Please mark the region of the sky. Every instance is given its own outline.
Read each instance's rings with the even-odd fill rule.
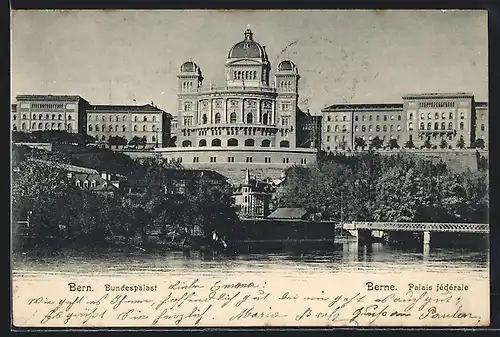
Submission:
[[[247,24],[253,30],[255,40],[266,47],[273,71],[279,62],[287,57],[296,63],[300,74],[299,89],[299,106],[315,114],[326,106],[337,103],[352,103],[401,102],[403,94],[429,92],[472,92],[478,101],[488,101],[488,40],[486,11],[331,10],[134,10],[60,11],[33,10],[29,11],[13,11],[11,18],[11,49],[12,101],[19,94],[78,94],[93,104],[146,104],[152,101],[161,109],[174,114],[177,109],[177,75],[181,64],[192,58],[202,70],[206,86],[211,80],[213,85],[224,85],[224,66],[228,51],[236,43],[243,40]]]

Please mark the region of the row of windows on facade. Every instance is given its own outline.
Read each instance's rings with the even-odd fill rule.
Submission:
[[[428,122],[425,126],[424,122],[420,122],[420,130],[433,130],[431,129],[438,130],[452,130],[453,128],[453,122],[449,122],[448,124],[448,128],[446,128],[446,123],[442,121],[440,125],[439,122],[435,122],[434,125],[430,122]],[[460,130],[464,130],[464,122],[460,122],[459,124],[459,128]],[[413,123],[409,121],[409,130],[412,131],[413,129]],[[481,131],[484,131],[486,125],[482,124],[481,125]]]
[[[190,82],[182,82],[182,89],[192,89],[193,87],[193,82],[189,81]]]
[[[184,111],[193,111],[194,109],[194,104],[191,102],[184,102]],[[285,102],[281,103],[281,110],[284,111],[290,111],[291,109],[291,103],[289,102]],[[256,108],[256,101],[252,100],[248,100],[247,103],[247,107],[250,108]],[[234,108],[238,108],[239,104],[237,100],[231,100],[230,103],[230,107]],[[202,105],[202,109],[204,109],[208,108],[208,103],[204,102]],[[272,106],[268,103],[263,106],[263,108],[268,109],[272,108],[270,107]],[[221,107],[221,103],[217,101],[215,106],[216,108],[220,108]]]
[[[451,108],[455,107],[455,102],[420,102],[419,106],[422,108]]]
[[[334,136],[333,139],[334,142],[340,142],[338,141],[345,142],[346,142],[346,136],[341,136],[343,137],[338,136]],[[370,140],[374,137],[371,135],[368,136],[368,137],[364,135],[360,137],[364,140],[367,138]],[[391,139],[395,139],[400,140],[400,135],[397,135],[396,138],[392,135],[388,137]],[[380,139],[385,140],[387,136],[388,135],[383,135],[379,137]],[[331,141],[331,137],[329,136],[326,137],[326,142],[330,142]]]
[[[212,136],[222,135],[222,128],[218,128],[216,129],[206,129],[198,130],[198,136],[207,136],[209,130]],[[243,135],[256,135],[258,129],[254,128],[247,129],[243,127]],[[226,135],[238,135],[240,131],[236,128],[225,128],[226,132]],[[260,136],[270,136],[274,134],[274,132],[270,130],[264,129],[260,129]],[[195,130],[184,129],[182,130],[183,136],[187,137],[191,136],[192,131],[195,132]],[[281,136],[283,137],[289,134],[289,129],[281,129]]]
[[[389,127],[386,125],[382,125],[382,130],[385,132],[390,131],[394,131],[394,125],[390,125]],[[335,125],[334,132],[340,132],[340,131],[339,125]],[[342,126],[342,130],[341,132],[347,132],[347,127],[348,126],[344,125]],[[361,127],[361,132],[365,132],[367,128],[364,124]],[[359,132],[360,127],[356,125],[354,128],[354,132]],[[381,128],[380,125],[376,125],[375,129],[376,129],[377,132],[380,132]],[[331,132],[331,126],[327,124],[327,132]],[[397,125],[396,129],[398,130],[396,131],[401,131],[401,125]],[[372,127],[371,125],[367,127],[369,131],[372,131]]]
[[[248,80],[253,80],[257,79],[257,71],[251,71],[247,70],[245,71],[233,71],[233,79],[236,80],[241,80],[239,79]]]
[[[366,116],[362,114],[361,118],[362,122],[366,120]],[[388,116],[384,114],[383,118],[384,122],[388,120]],[[345,115],[342,116],[342,121],[347,121],[347,116]],[[339,117],[337,114],[334,119],[337,123],[339,121]],[[331,121],[332,119],[331,115],[328,115],[327,117],[327,121]],[[373,117],[372,115],[369,115],[368,118],[369,121],[372,121]],[[402,118],[401,115],[398,115],[397,118],[398,121],[401,121]],[[376,121],[379,121],[380,119],[380,115],[377,115],[376,117]],[[355,116],[355,121],[359,121],[359,116]],[[394,120],[394,115],[391,115],[389,119]]]
[[[107,128],[105,124],[101,126],[97,125],[93,126],[92,124],[88,125],[88,131],[95,131],[97,132],[101,130],[104,131],[109,130],[107,131],[112,132],[114,130],[116,133],[119,129],[119,125],[115,125],[113,128],[113,125],[109,125]],[[159,132],[160,130],[156,128],[156,124],[151,126],[151,131],[155,132]],[[137,125],[133,125],[133,131],[137,132],[139,129]],[[143,124],[142,129],[143,132],[147,132],[147,126]],[[122,132],[126,132],[127,128],[126,125],[122,125]]]
[[[253,157],[249,156],[248,155],[245,159],[246,164],[247,163],[252,163],[253,161]],[[235,161],[235,157],[229,156],[231,157],[227,157],[227,162],[230,163],[234,163]],[[270,163],[272,162],[271,157],[264,157],[264,163]],[[211,163],[213,163],[217,162],[217,157],[214,156],[209,159]],[[305,158],[301,158],[300,163],[303,165],[307,164],[307,159]],[[287,164],[289,163],[289,158],[285,157],[286,158],[282,158],[282,163]],[[192,161],[194,163],[199,163],[199,157],[195,156]],[[177,158],[177,163],[182,163],[182,157]]]
[[[253,124],[255,120],[253,112],[246,115],[246,124]],[[270,123],[269,113],[262,114],[261,123],[266,125]],[[184,117],[183,121],[185,126],[193,126],[193,117]],[[235,112],[231,112],[229,120],[229,123],[237,123],[237,115]],[[214,124],[221,124],[221,113],[216,113],[214,117]],[[203,114],[201,120],[202,124],[208,124],[208,118],[207,114]],[[282,125],[289,125],[289,117],[282,117],[281,120]]]
[[[29,110],[30,106],[33,109],[41,109],[56,110],[60,110],[64,109],[64,104],[62,103],[21,103],[20,106],[22,110]],[[66,109],[69,110],[74,110],[77,106],[73,103],[67,103],[66,105]]]
[[[232,138],[226,141],[227,146],[238,146],[240,142],[236,139]],[[254,139],[246,139],[243,146],[254,147],[256,143]],[[211,141],[211,146],[218,147],[222,146],[222,141],[217,138]],[[290,147],[290,142],[286,140],[282,140],[284,141],[280,141],[279,146],[283,148],[287,148]],[[261,141],[261,147],[271,147],[271,141],[266,139]],[[182,143],[182,147],[191,147],[193,143],[189,140],[184,140]],[[198,147],[203,147],[207,146],[207,140],[203,139],[198,142]]]
[[[44,123],[46,124],[40,123],[32,123],[31,128],[33,130],[64,130],[64,126],[63,123]],[[25,123],[21,123],[21,130],[27,130],[27,126],[30,124]],[[71,131],[72,131],[72,124],[70,123],[66,125],[66,130]],[[13,125],[13,130],[16,131],[17,129],[17,125]]]
[[[113,121],[113,119],[117,122],[121,121],[120,120],[119,116],[109,116],[109,121]],[[143,116],[142,120],[143,122],[147,122],[148,121],[148,117],[147,116]],[[102,121],[107,121],[108,117],[107,119],[105,115],[104,114],[101,118]],[[94,118],[95,121],[99,121],[100,117],[99,115],[96,115]],[[138,116],[134,116],[134,122],[138,122],[139,120]],[[123,115],[121,119],[122,121],[126,121],[126,115]],[[92,115],[88,115],[88,121],[91,121],[92,119]],[[156,116],[152,116],[152,119],[151,119],[154,123],[156,120]]]
[[[110,138],[116,136],[121,137],[125,139],[127,139],[128,138],[124,135],[120,136],[121,135],[101,135],[103,136],[95,135],[96,139],[103,141],[105,141]],[[154,135],[150,138],[152,142],[155,142],[157,139]],[[141,137],[141,138],[147,141],[148,141],[149,137],[145,136]],[[159,138],[158,139],[159,141]]]
[[[446,119],[447,114],[448,116],[449,119],[454,119],[454,114],[453,112],[445,113],[447,112],[442,112],[441,115],[441,119]],[[439,119],[440,118],[440,114],[437,112],[433,113],[435,114],[429,113],[427,113],[427,119],[433,119],[432,117],[434,116],[434,119]],[[466,113],[462,112],[460,114],[460,119],[465,119],[465,114]],[[425,113],[421,113],[420,115],[420,119],[425,119]],[[412,120],[413,118],[413,113],[410,113],[409,115],[409,119]]]
[[[52,120],[56,120],[56,114],[51,114],[53,115],[47,114],[32,114],[31,117],[31,119],[36,120],[38,115],[38,119],[41,120],[45,118],[47,120],[51,119]],[[63,115],[62,114],[58,114],[57,117],[58,120],[62,120],[63,119]],[[21,118],[24,120],[28,119],[27,118],[27,114],[22,114]],[[72,115],[67,115],[67,119],[70,120],[72,120]],[[16,120],[17,115],[13,115],[13,119]]]

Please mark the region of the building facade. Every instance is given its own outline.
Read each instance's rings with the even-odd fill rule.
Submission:
[[[86,131],[86,112],[89,106],[89,102],[81,97],[76,95],[18,95],[16,98],[15,111],[12,111],[12,130],[25,132],[55,130],[65,131],[72,133],[84,134]],[[12,107],[14,110],[14,103]]]
[[[473,94],[465,93],[424,93],[420,94],[409,94],[402,97],[403,103],[355,104],[335,104],[322,109],[323,120],[322,127],[322,149],[326,151],[355,149],[357,145],[356,138],[362,139],[368,147],[371,140],[377,137],[382,141],[385,148],[393,138],[400,148],[412,142],[415,147],[420,148],[428,141],[432,147],[445,147],[458,148],[463,139],[463,147],[474,147],[477,136],[483,138],[487,149],[487,134],[488,108],[486,103],[476,103]]]
[[[207,150],[217,154],[205,158],[210,162],[215,157],[231,157],[228,153],[240,150],[249,154],[243,158],[257,164],[255,159],[260,158],[258,163],[266,164],[269,157],[276,163],[280,152],[298,148],[302,142],[300,130],[297,125],[303,112],[298,108],[298,82],[300,77],[296,65],[288,59],[281,61],[276,68],[274,74],[275,86],[271,82],[272,67],[265,48],[253,39],[253,32],[248,28],[244,34],[244,39],[230,48],[225,63],[225,86],[205,85],[202,70],[194,61],[190,60],[182,64],[178,76],[178,106],[176,136],[176,147],[186,149],[188,151],[160,150],[161,154],[168,157],[182,156],[182,162],[195,162],[205,160],[204,154]],[[311,162],[317,153],[314,149],[309,148],[306,154]],[[267,155],[258,155],[265,152]]]
[[[273,186],[269,183],[264,181],[259,181],[254,177],[250,177],[250,171],[247,169],[245,173],[245,177],[242,183],[236,187],[233,196],[236,205],[239,209],[239,213],[241,217],[264,218],[270,214],[270,205],[274,190]]]
[[[91,105],[87,111],[87,133],[95,138],[100,142],[107,143],[111,137],[121,137],[125,139],[129,142],[135,137],[145,139],[145,147],[165,147],[170,145],[170,137],[171,115],[151,104],[141,105],[143,106],[123,105]]]

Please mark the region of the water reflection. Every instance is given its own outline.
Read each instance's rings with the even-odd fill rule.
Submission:
[[[334,250],[302,251],[287,251],[270,253],[248,254],[226,256],[201,252],[171,252],[167,251],[143,252],[119,252],[113,251],[86,253],[67,250],[55,255],[14,254],[13,259],[13,269],[15,273],[56,273],[113,275],[111,274],[130,275],[174,274],[185,275],[219,275],[245,273],[271,273],[285,277],[306,277],[310,273],[331,273],[352,271],[398,273],[411,270],[432,271],[443,271],[452,269],[465,272],[487,271],[488,261],[487,250],[482,251],[462,249],[435,249],[431,247],[417,249],[399,248],[380,243],[361,245],[349,242],[337,245]]]

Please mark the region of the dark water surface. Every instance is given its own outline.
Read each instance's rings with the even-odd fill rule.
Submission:
[[[355,244],[338,244],[336,249],[329,251],[285,252],[237,255],[233,256],[165,251],[147,252],[138,251],[122,252],[114,250],[102,250],[84,253],[72,250],[64,250],[55,254],[14,253],[13,260],[13,275],[67,275],[104,276],[109,275],[132,276],[164,275],[175,276],[236,275],[240,273],[272,274],[273,276],[294,277],[302,278],[312,274],[361,272],[376,273],[433,272],[437,273],[450,271],[475,275],[479,278],[488,278],[488,253],[486,249],[482,251],[466,249],[431,249],[426,252],[416,249],[405,249],[392,247],[381,243],[374,243],[368,246],[359,246]]]

